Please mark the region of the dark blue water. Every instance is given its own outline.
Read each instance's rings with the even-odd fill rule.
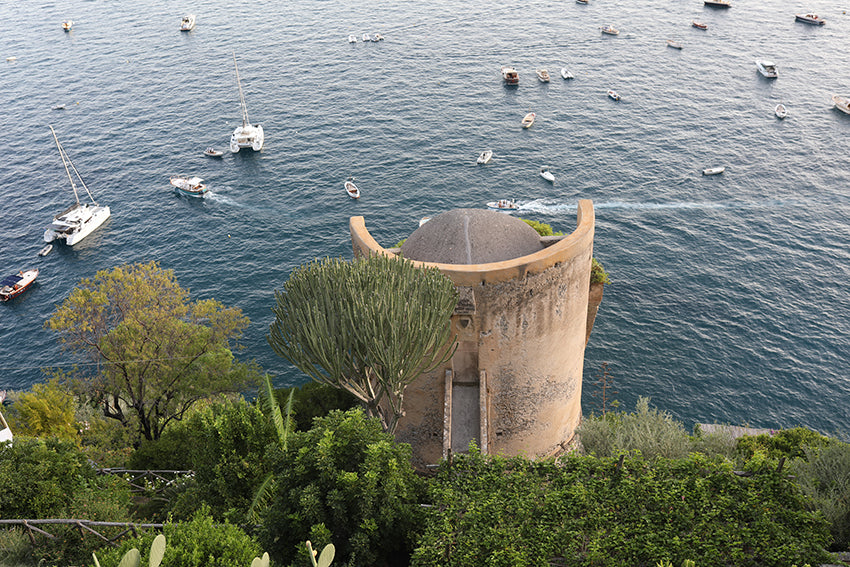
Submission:
[[[0,269],[4,275],[34,266],[42,270],[36,287],[0,309],[0,387],[19,389],[45,379],[42,367],[67,367],[79,359],[64,350],[42,324],[80,279],[122,263],[156,260],[198,299],[211,297],[240,308],[253,320],[239,357],[256,360],[284,386],[305,379],[272,353],[265,342],[274,294],[293,268],[320,255],[351,257],[347,218],[361,214],[380,243],[390,247],[415,229],[419,218],[456,207],[478,207],[498,197],[515,197],[523,206],[520,214],[572,232],[577,199],[593,199],[597,218],[595,253],[612,275],[586,355],[585,409],[601,362],[608,362],[619,398],[628,409],[641,394],[685,422],[712,421],[770,427],[803,425],[827,432],[847,431],[850,424],[849,163],[850,117],[832,109],[831,94],[850,94],[850,70],[846,56],[850,17],[836,0],[812,0],[798,7],[779,0],[738,0],[731,10],[712,10],[696,0],[501,3],[329,1],[239,3],[230,7],[214,2],[64,0],[55,2],[4,2],[0,7],[0,120],[5,142],[0,150],[0,194],[3,203]],[[46,258],[37,257],[44,225],[71,200],[71,191],[47,125],[51,124],[98,200],[113,209],[109,222],[75,248],[59,246]],[[224,149],[240,117],[231,52],[237,52],[250,118],[266,128],[266,148],[214,161],[200,154],[208,144]],[[167,180],[174,173],[200,175],[211,185],[210,197],[200,202],[175,196]],[[772,82],[756,74],[754,58],[773,59],[781,76]],[[796,11],[816,11],[829,22],[819,29],[793,22]],[[520,70],[519,88],[504,88],[498,72],[505,63]],[[357,203],[346,197],[342,182],[354,174],[364,195]],[[382,43],[347,44],[346,37],[381,31]],[[197,28],[188,34],[177,30],[186,9],[197,14]],[[531,109],[539,114],[533,129],[521,130],[518,121]],[[490,147],[496,156],[486,168],[474,165],[479,152]],[[553,186],[536,176],[540,165],[549,165],[557,178]],[[533,78],[537,67],[548,67],[554,79],[545,86]],[[701,168],[725,164],[724,175],[703,178]],[[778,101],[788,106],[789,117],[781,122],[772,115]],[[622,30],[618,37],[603,36],[598,28],[609,23]],[[577,78],[566,83],[557,74],[565,64]],[[682,52],[665,47],[668,37],[684,44]],[[690,27],[694,18],[709,23],[708,32]],[[68,17],[77,23],[70,34],[59,27]],[[605,97],[611,87],[623,96],[619,104]]]

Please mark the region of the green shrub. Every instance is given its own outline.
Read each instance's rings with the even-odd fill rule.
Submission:
[[[287,451],[275,467],[276,487],[271,505],[265,512],[260,532],[260,542],[278,562],[288,563],[303,556],[304,541],[309,539],[322,546],[332,537],[340,564],[359,565],[397,565],[406,563],[422,518],[420,503],[424,494],[423,481],[416,476],[410,464],[411,451],[408,445],[396,443],[391,435],[384,433],[378,420],[366,418],[360,408],[345,412],[334,411],[324,418],[316,418],[312,430],[291,434]]]
[[[778,431],[772,435],[762,434],[755,436],[744,436],[738,439],[738,452],[743,458],[748,459],[757,451],[762,450],[771,458],[776,459],[785,457],[789,459],[806,456],[805,447],[816,447],[829,445],[833,440],[814,431],[800,427]]]
[[[592,258],[590,284],[601,283],[606,285],[610,285],[611,283],[608,272],[604,268],[600,262],[596,258]]]
[[[311,381],[297,387],[278,389],[275,394],[279,406],[284,407],[287,402],[290,392],[293,392],[292,417],[296,430],[305,431],[312,427],[314,418],[323,417],[333,410],[340,410],[345,411],[358,406],[359,402],[354,396],[345,390],[316,382]]]
[[[797,476],[796,480],[804,493],[811,498],[811,502],[815,509],[821,512],[830,524],[830,530],[833,539],[832,550],[846,550],[850,545],[850,445],[833,439],[832,442],[818,447],[804,447],[805,458],[795,459],[791,464],[790,470]]]
[[[75,412],[76,402],[72,393],[60,384],[59,379],[55,378],[45,383],[38,383],[33,385],[31,391],[19,393],[12,407],[13,411],[10,416],[10,425],[17,434],[35,437],[56,437],[68,440],[76,440],[78,436],[78,426],[75,420]]]
[[[526,219],[520,219],[536,230],[541,237],[550,236],[561,236],[565,233],[561,232],[554,232],[551,226],[547,224],[537,221]]]
[[[823,563],[829,558],[823,550],[830,537],[821,516],[806,510],[803,497],[785,475],[769,467],[750,477],[736,476],[729,461],[695,454],[683,459],[658,459],[651,461],[625,456],[620,466],[618,459],[573,455],[562,459],[533,461],[522,458],[486,458],[474,451],[468,455],[456,455],[452,466],[442,465],[431,487],[432,506],[427,515],[425,531],[418,541],[411,563],[414,567],[486,565],[520,567],[556,565],[585,566],[651,566],[662,557],[678,566],[691,559],[696,565],[749,567]]]

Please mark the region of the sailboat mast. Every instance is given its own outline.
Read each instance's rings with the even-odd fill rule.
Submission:
[[[239,91],[240,101],[243,123],[243,128],[250,124],[248,117],[247,109],[245,100],[241,85],[241,81],[239,76],[238,67],[235,56],[235,50],[233,53],[233,58],[236,71],[238,89]]]
[[[65,152],[58,140],[58,139],[52,126],[49,126],[53,135],[56,144],[63,162],[63,165],[65,169],[73,190],[75,197],[76,203],[79,204],[80,203],[78,194],[77,189],[69,170]]]

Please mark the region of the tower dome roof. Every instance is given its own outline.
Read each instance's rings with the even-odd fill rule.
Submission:
[[[436,263],[453,264],[483,264],[508,260],[532,254],[544,248],[536,231],[525,222],[504,213],[480,209],[454,209],[438,215],[418,228],[405,242],[401,249],[404,257],[413,260]]]

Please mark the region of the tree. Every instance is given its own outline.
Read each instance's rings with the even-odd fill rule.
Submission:
[[[105,416],[137,428],[138,439],[157,440],[167,425],[181,417],[198,400],[217,393],[236,390],[256,374],[251,366],[236,362],[228,341],[239,336],[249,322],[237,308],[228,308],[213,299],[189,302],[189,292],[178,285],[172,271],[162,269],[154,262],[116,267],[111,271],[99,271],[93,280],[83,279],[46,323],[46,327],[59,332],[61,341],[67,349],[83,353],[96,363],[98,370],[83,383],[86,391],[102,409]]]
[[[34,384],[30,392],[21,393],[13,406],[13,428],[19,433],[36,437],[48,437],[52,436],[68,440],[76,440],[78,436],[77,425],[75,421],[75,400],[72,394],[60,384],[58,378],[53,378],[48,383]]]
[[[403,412],[404,390],[416,377],[441,365],[453,355],[455,342],[451,334],[450,317],[457,303],[457,293],[452,282],[434,268],[418,268],[411,262],[397,257],[378,255],[350,262],[340,259],[317,260],[295,269],[281,292],[276,290],[275,320],[267,338],[274,351],[317,381],[349,391],[364,405],[368,415],[380,418],[384,430],[393,433]]]

